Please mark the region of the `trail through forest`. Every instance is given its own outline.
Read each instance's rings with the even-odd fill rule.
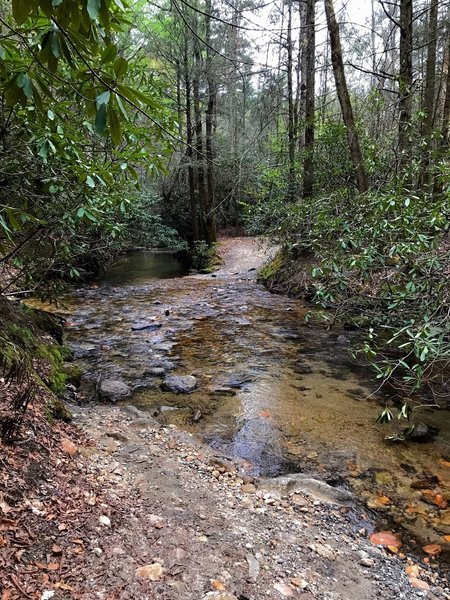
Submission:
[[[75,427],[64,432],[72,443],[63,461],[74,475],[67,480],[66,493],[83,490],[89,507],[83,520],[75,509],[70,518],[77,523],[75,535],[66,519],[52,522],[56,530],[41,531],[36,547],[54,547],[65,554],[64,578],[50,570],[40,591],[55,591],[53,598],[138,598],[250,600],[290,597],[342,600],[347,599],[450,597],[433,556],[399,546],[397,535],[380,540],[391,549],[372,544],[369,537],[382,526],[359,501],[365,493],[348,487],[349,470],[371,490],[371,501],[381,497],[383,485],[389,486],[388,469],[369,467],[362,440],[370,442],[381,434],[355,412],[356,401],[344,393],[356,376],[347,369],[342,389],[333,389],[339,380],[326,365],[341,369],[346,361],[334,338],[315,330],[300,337],[305,309],[299,302],[270,294],[256,283],[255,270],[268,255],[255,239],[228,239],[220,245],[224,263],[215,274],[151,280],[141,271],[130,272],[130,264],[118,265],[102,282],[79,290],[65,301],[69,327],[67,340],[85,374],[75,409]],[[361,419],[367,430],[351,426],[352,444],[340,414],[352,407],[354,412],[345,414],[347,420]],[[37,496],[33,501],[45,522],[53,501]],[[308,346],[312,358],[297,355],[299,348],[311,343],[310,336],[316,340],[316,347]],[[97,391],[104,400],[120,400],[116,405],[88,401]],[[405,487],[405,478],[397,481],[393,464],[386,462],[396,485]],[[301,431],[292,429],[297,411],[303,414]],[[165,254],[166,276],[175,274]],[[330,412],[328,427],[322,418],[323,406]],[[53,563],[51,551],[37,563]],[[388,449],[380,461],[394,460]],[[122,267],[126,285],[118,286]],[[419,503],[421,491],[410,492]],[[281,477],[295,470],[303,473]],[[374,415],[378,408],[367,403]],[[327,440],[333,429],[339,433]],[[73,572],[69,561],[77,561]],[[322,373],[311,372],[320,365]]]

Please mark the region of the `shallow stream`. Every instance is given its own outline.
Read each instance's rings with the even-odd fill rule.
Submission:
[[[68,320],[67,344],[74,349],[76,360],[86,373],[82,388],[85,399],[92,397],[99,377],[123,380],[133,388],[132,403],[168,424],[172,423],[199,436],[212,446],[227,454],[244,460],[246,469],[254,475],[274,476],[292,471],[303,471],[353,490],[365,503],[369,512],[376,511],[406,528],[422,543],[436,542],[448,548],[445,536],[450,536],[450,513],[445,501],[450,481],[450,418],[445,411],[426,411],[418,418],[439,428],[438,436],[430,443],[387,443],[383,437],[389,432],[374,422],[384,400],[371,394],[376,386],[370,371],[353,363],[346,346],[337,344],[338,332],[328,332],[305,323],[305,306],[299,301],[271,294],[256,282],[253,269],[230,273],[223,269],[215,276],[188,276],[172,254],[139,252],[121,261],[97,284],[82,288],[65,298],[65,315]],[[197,389],[191,394],[177,394],[160,390],[166,375],[194,375],[198,383]]]

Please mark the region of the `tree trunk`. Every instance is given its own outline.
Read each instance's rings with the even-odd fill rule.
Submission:
[[[306,87],[305,100],[305,130],[304,159],[303,170],[304,174],[303,193],[303,198],[307,198],[313,195],[314,175],[314,152],[315,130],[315,0],[307,0],[306,21],[306,34],[307,38],[306,47],[306,64],[305,83]]]
[[[199,231],[201,238],[206,240],[205,219],[207,209],[204,161],[204,152],[203,129],[200,94],[200,76],[202,69],[202,61],[198,36],[194,36],[193,43],[195,64],[193,82],[193,102],[194,108],[195,130],[196,166],[198,195],[201,215],[200,222]],[[195,21],[195,31],[197,32],[198,28],[197,23],[198,18],[196,14]]]
[[[425,189],[432,184],[431,179],[430,166],[432,150],[433,138],[432,134],[433,130],[433,124],[435,101],[436,75],[437,28],[438,22],[438,0],[430,0],[428,23],[427,30],[429,43],[428,41],[426,68],[426,78],[423,103],[424,118],[422,132],[426,145],[425,145],[423,161],[422,182]]]
[[[217,94],[212,65],[211,44],[211,19],[210,15],[212,9],[211,0],[207,0],[205,4],[205,30],[206,52],[206,75],[208,94],[208,102],[205,121],[206,129],[206,135],[205,139],[206,147],[206,191],[207,191],[205,208],[206,212],[205,217],[205,225],[206,241],[211,244],[217,242],[214,193],[214,178],[213,129],[216,104]]]
[[[413,71],[412,56],[412,37],[413,7],[412,0],[400,0],[400,62],[399,85],[399,130],[398,139],[399,159],[398,164],[399,170],[403,169],[407,163],[411,153],[411,138],[412,94]]]
[[[368,188],[368,181],[363,162],[359,139],[356,127],[351,103],[345,76],[340,37],[339,28],[334,11],[333,0],[324,0],[325,4],[325,9],[330,39],[331,57],[337,92],[346,129],[352,162],[354,169],[358,188],[361,194],[367,192]]]
[[[186,132],[186,136],[187,148],[186,153],[188,165],[187,167],[188,173],[188,184],[190,204],[191,223],[193,240],[194,242],[199,240],[198,218],[197,211],[197,202],[194,170],[193,163],[193,145],[192,108],[192,96],[188,54],[189,48],[187,37],[184,42],[184,71],[185,93]]]
[[[288,114],[288,201],[294,201],[296,196],[295,171],[295,141],[296,137],[295,126],[295,112],[293,82],[293,51],[292,28],[292,0],[288,0],[288,13],[287,40],[286,44],[287,48],[287,70]]]

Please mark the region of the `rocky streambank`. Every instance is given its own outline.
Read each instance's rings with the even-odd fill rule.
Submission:
[[[104,520],[86,542],[90,548],[83,571],[87,587],[84,598],[219,600],[248,600],[293,598],[331,600],[450,598],[450,590],[433,561],[424,562],[400,548],[376,546],[369,539],[371,525],[364,510],[347,491],[332,488],[319,481],[297,475],[274,479],[256,479],[247,474],[245,462],[232,460],[216,453],[190,435],[171,426],[165,427],[134,407],[89,406],[75,409],[75,423],[95,441],[95,447],[78,447],[80,459],[89,461],[97,479],[101,478],[105,498],[102,505]]]

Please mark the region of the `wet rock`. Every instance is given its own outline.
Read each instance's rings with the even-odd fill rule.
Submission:
[[[76,359],[84,358],[92,356],[97,352],[97,347],[91,344],[82,342],[77,344],[71,343],[70,348],[73,353],[73,358]]]
[[[167,376],[161,385],[161,389],[164,391],[168,391],[179,394],[185,394],[193,392],[197,386],[197,380],[195,377],[187,375],[187,376]]]
[[[165,374],[165,369],[162,367],[156,367],[149,369],[146,373],[146,375],[154,377],[163,377]]]
[[[153,331],[158,329],[162,327],[162,324],[158,322],[138,322],[131,325],[131,330],[134,331],[143,331],[141,330]]]
[[[260,488],[265,489],[275,490],[281,493],[304,493],[316,500],[344,506],[351,504],[354,500],[353,494],[339,487],[333,487],[322,481],[298,473],[270,479],[261,480],[260,484]]]
[[[439,479],[437,476],[430,473],[423,473],[423,476],[418,479],[414,480],[411,484],[411,489],[421,489],[434,488],[440,484]]]
[[[225,387],[219,387],[214,389],[212,393],[215,395],[220,396],[234,396],[238,393],[234,389]]]
[[[193,422],[195,423],[199,422],[202,418],[202,413],[198,408],[194,413],[192,419]]]
[[[437,433],[435,429],[430,427],[424,423],[417,423],[414,428],[413,432],[408,436],[408,440],[419,443],[431,441]]]
[[[336,344],[339,345],[345,346],[350,344],[350,341],[348,337],[344,335],[339,335],[336,341]]]
[[[98,392],[99,398],[101,400],[112,402],[116,402],[128,398],[131,394],[131,388],[127,384],[120,380],[110,379],[105,379],[101,381]]]

